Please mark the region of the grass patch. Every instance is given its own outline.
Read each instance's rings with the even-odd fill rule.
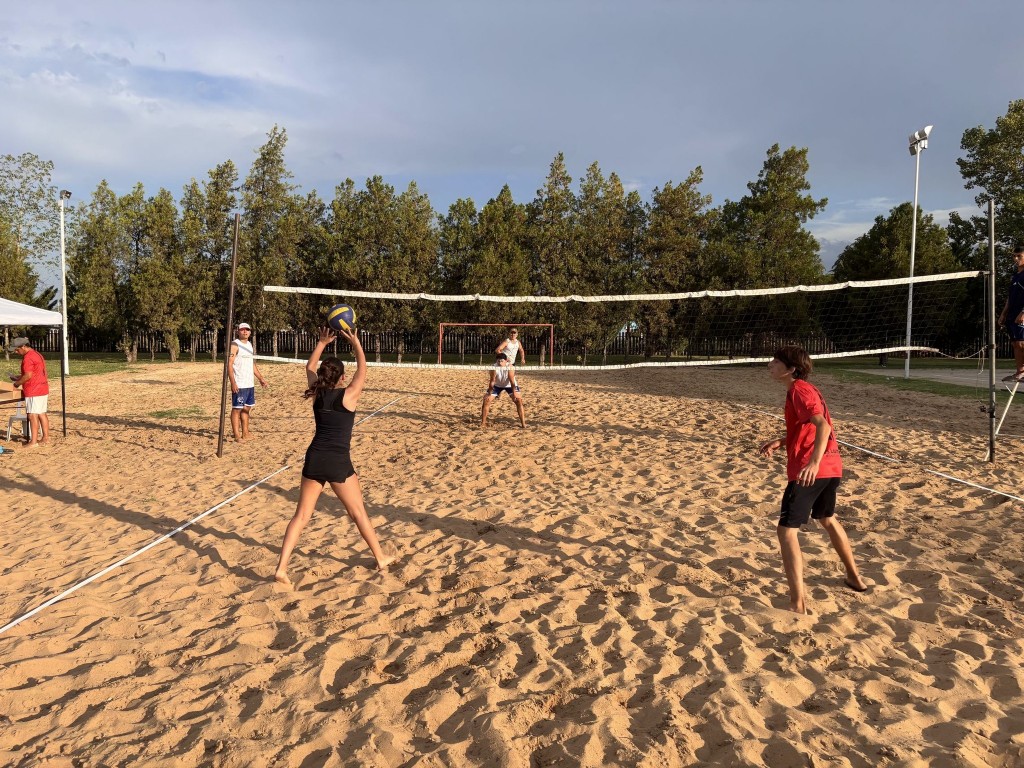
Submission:
[[[816,365],[814,370],[831,375],[843,382],[871,385],[903,391],[919,392],[972,400],[981,403],[988,404],[988,379],[987,374],[979,378],[979,387],[971,387],[921,379],[904,379],[902,371],[893,371],[892,375],[871,374],[822,364]],[[997,385],[996,394],[997,405],[1006,404],[1010,393],[1004,388]]]
[[[178,408],[167,410],[150,412],[147,415],[153,418],[162,419],[178,419],[185,418],[206,417],[204,411],[197,406],[192,406],[185,408]]]
[[[75,377],[113,373],[141,369],[151,365],[160,365],[170,363],[169,354],[157,355],[156,359],[151,361],[148,355],[141,356],[135,364],[128,364],[123,354],[119,353],[72,353],[69,357],[69,377]],[[45,353],[48,380],[59,382],[61,363],[59,353]],[[20,372],[21,358],[12,352],[10,361],[6,361],[6,368],[9,373],[16,374]],[[211,362],[207,354],[197,359],[196,364]],[[177,362],[190,362],[188,356],[180,357]],[[224,365],[220,359],[217,365]],[[0,371],[4,364],[0,361]]]

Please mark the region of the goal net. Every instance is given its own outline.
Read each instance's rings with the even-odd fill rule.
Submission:
[[[551,339],[544,360],[555,368],[701,365],[760,362],[770,358],[777,347],[797,343],[817,358],[913,352],[967,357],[984,347],[986,307],[983,272],[962,272],[908,278],[767,289],[591,296],[507,296],[392,293],[269,286],[263,290],[288,296],[295,327],[312,329],[320,325],[328,307],[342,296],[356,307],[361,338],[372,362],[424,365],[479,363],[481,355],[494,353],[498,333],[469,333],[470,326],[488,327],[471,319],[509,317],[509,308],[500,304],[514,304],[527,354],[536,359],[545,338]],[[451,355],[446,331],[464,334],[458,355]],[[906,339],[908,298],[913,283],[911,342]]]

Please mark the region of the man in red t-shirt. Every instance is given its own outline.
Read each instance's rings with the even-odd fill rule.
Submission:
[[[868,588],[859,575],[845,530],[835,517],[836,492],[842,476],[842,462],[829,413],[820,392],[805,380],[813,368],[810,358],[801,347],[787,346],[778,350],[768,366],[769,376],[788,387],[785,409],[786,435],[761,445],[760,452],[767,456],[785,445],[787,455],[787,472],[788,484],[783,496],[777,532],[790,593],[790,611],[806,613],[802,557],[798,536],[800,527],[811,519],[817,520],[828,533],[832,544],[846,569],[845,585],[860,593]]]
[[[49,442],[49,425],[47,413],[49,389],[45,361],[40,353],[31,348],[29,339],[21,336],[13,340],[7,350],[19,354],[22,358],[20,375],[10,377],[15,386],[21,387],[25,398],[29,424],[30,437],[26,447]]]

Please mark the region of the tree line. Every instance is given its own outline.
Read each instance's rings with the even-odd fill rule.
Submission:
[[[263,292],[262,285],[273,284],[371,291],[528,295],[669,293],[707,289],[738,289],[907,276],[912,205],[900,203],[845,249],[828,271],[807,225],[829,202],[810,194],[808,148],[770,146],[761,169],[742,197],[713,206],[699,165],[684,179],[657,186],[647,201],[594,162],[575,185],[559,152],[532,200],[516,202],[507,184],[480,208],[472,199],[460,199],[438,213],[413,181],[401,192],[375,175],[359,186],[349,178],[338,184],[330,201],[298,188],[284,159],[288,133],[275,125],[243,181],[231,159],[214,167],[202,181],[190,180],[177,200],[166,188],[150,196],[141,183],[121,196],[103,180],[86,200],[70,209],[67,224],[68,314],[73,328],[114,341],[130,361],[135,359],[139,331],[158,332],[175,360],[183,344],[195,354],[197,334],[220,329],[225,316],[234,212],[241,214],[236,315],[263,331],[315,327],[332,301],[328,298]],[[534,304],[514,306],[484,303],[434,304],[363,299],[358,305],[361,327],[370,334],[398,330],[436,334],[437,322],[554,322],[560,336],[597,352],[625,325],[643,330],[648,356],[664,349],[701,308],[681,303]],[[50,183],[53,164],[29,153],[0,157],[0,297],[54,308],[56,288],[41,288],[37,269],[53,260],[58,238],[56,191]],[[958,163],[966,188],[977,190],[979,205],[990,196],[996,200],[1001,249],[1009,249],[1024,226],[1024,100],[1018,100],[989,129],[981,126],[964,131]],[[945,228],[918,210],[915,274],[987,268],[987,223],[981,215],[965,219],[954,213]]]

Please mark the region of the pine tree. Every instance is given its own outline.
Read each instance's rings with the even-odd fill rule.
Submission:
[[[287,141],[286,130],[275,126],[269,133],[267,142],[256,151],[257,156],[242,188],[242,230],[238,272],[239,288],[236,299],[236,320],[244,320],[255,326],[253,336],[257,336],[257,329],[271,333],[272,353],[276,356],[279,349],[276,331],[285,327],[290,317],[291,297],[286,294],[264,293],[264,285],[281,285],[286,282],[289,264],[296,256],[298,237],[291,219],[295,212],[294,187],[289,181],[292,177],[285,164],[284,151]]]

